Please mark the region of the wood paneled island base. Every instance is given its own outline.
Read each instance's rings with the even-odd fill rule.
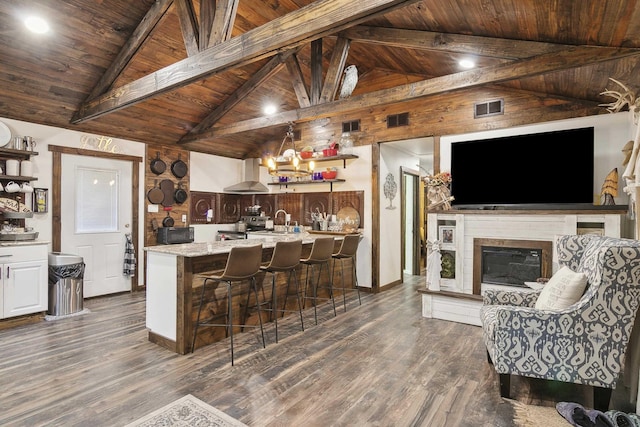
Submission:
[[[197,274],[204,272],[222,271],[225,267],[229,251],[233,246],[263,244],[262,260],[266,263],[270,260],[276,242],[280,240],[303,239],[303,257],[307,255],[316,236],[304,233],[299,234],[273,235],[260,239],[236,240],[216,242],[153,246],[145,248],[146,257],[147,283],[146,323],[149,341],[180,354],[190,353],[195,320],[203,281]],[[233,301],[234,318],[233,323],[258,323],[253,295],[247,307],[248,282],[241,285],[234,286]],[[208,302],[203,308],[202,318],[218,316],[221,324],[225,322],[227,302],[225,286],[220,286],[205,293],[205,298]],[[195,349],[227,337],[224,328],[210,328],[204,327],[199,329]],[[259,284],[265,284],[260,289],[259,298],[270,306],[271,299],[271,275],[261,272],[256,278]],[[278,274],[277,281],[278,302],[285,301],[286,284],[287,274]],[[352,267],[345,264],[345,286],[352,287],[352,277],[346,273]],[[299,267],[297,272],[302,290],[305,282],[305,270]],[[295,309],[296,298],[288,298],[288,308]],[[343,236],[336,235],[335,251],[337,251]],[[263,312],[263,321],[269,321],[268,312]],[[322,280],[328,280],[328,272],[323,271]],[[334,291],[334,297],[341,296],[340,289]],[[236,327],[233,334],[242,332],[241,327]],[[335,273],[334,281],[339,279],[339,273]],[[293,285],[288,292],[293,293]],[[244,322],[245,313],[248,319]]]

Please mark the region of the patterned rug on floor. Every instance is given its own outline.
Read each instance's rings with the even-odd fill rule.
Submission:
[[[571,425],[567,420],[558,413],[555,407],[529,405],[516,401],[511,401],[514,409],[514,425],[518,427],[570,427]]]
[[[154,427],[159,426],[186,427],[190,426],[207,427],[247,427],[246,425],[226,414],[189,394],[129,424],[124,427]]]

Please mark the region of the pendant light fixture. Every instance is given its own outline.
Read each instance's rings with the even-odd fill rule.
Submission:
[[[287,132],[286,132],[276,157],[272,156],[268,158],[267,163],[268,168],[271,175],[280,177],[281,181],[285,179],[306,177],[313,173],[315,165],[314,161],[303,162],[295,148],[293,124],[289,123]],[[281,152],[288,138],[293,148],[285,150],[284,154]]]

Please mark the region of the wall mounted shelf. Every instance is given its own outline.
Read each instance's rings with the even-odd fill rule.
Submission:
[[[333,183],[339,182],[345,182],[345,179],[334,179],[332,180],[319,180],[305,181],[301,181],[281,182],[283,183],[278,182],[268,183],[268,185],[284,187],[286,188],[290,185],[308,185],[328,183],[330,184],[330,190],[333,191]]]
[[[38,155],[38,153],[33,151],[24,150],[20,150],[4,148],[0,148],[0,159],[15,159],[13,158],[21,159],[27,159],[32,156]]]
[[[360,158],[356,155],[348,154],[341,155],[329,157],[318,157],[306,159],[300,159],[300,164],[305,164],[311,161],[317,163],[333,161],[338,161],[342,160],[343,164],[343,168],[346,168],[346,161],[351,159],[355,159]],[[291,163],[287,161],[276,161],[276,165],[280,166],[281,165],[287,165]]]

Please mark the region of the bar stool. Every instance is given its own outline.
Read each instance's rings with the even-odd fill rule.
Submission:
[[[260,266],[262,258],[262,244],[250,246],[236,246],[231,248],[223,273],[219,275],[207,275],[205,274],[197,275],[205,279],[203,284],[198,313],[195,326],[191,350],[194,351],[198,328],[200,326],[204,326],[219,327],[224,326],[227,330],[230,338],[231,358],[231,364],[234,365],[234,353],[233,330],[233,326],[258,327],[257,325],[249,325],[233,324],[233,315],[232,284],[244,281],[249,280],[250,286],[247,292],[253,291],[257,302],[258,300],[258,295],[255,277],[260,270]],[[210,281],[215,285],[224,282],[227,287],[228,308],[227,309],[227,321],[223,324],[211,323],[207,320],[200,322],[200,316],[204,302],[205,288]],[[266,348],[262,319],[260,312],[260,305],[257,303],[263,347]]]
[[[273,315],[274,323],[275,327],[276,343],[278,342],[278,314],[282,313],[283,318],[286,312],[294,312],[297,310],[287,310],[286,307],[292,275],[294,280],[299,313],[302,331],[304,331],[304,327],[301,298],[298,279],[296,273],[296,269],[300,263],[300,258],[302,250],[302,240],[295,240],[291,241],[277,241],[270,262],[266,265],[260,267],[261,270],[272,274],[272,296],[273,304],[270,310]],[[278,272],[288,272],[287,285],[282,309],[278,308],[276,284],[276,276]]]
[[[361,300],[357,278],[356,263],[356,253],[361,237],[359,234],[352,234],[344,236],[339,251],[331,255],[334,261],[333,266],[332,278],[334,277],[336,264],[339,260],[340,264],[340,272],[342,288],[344,311],[346,312],[346,291],[357,291],[359,304],[361,306]],[[350,258],[352,265],[352,282],[355,286],[355,289],[350,288],[346,290],[344,283],[344,268],[343,261]]]
[[[317,300],[318,302],[317,292],[318,288],[326,288],[329,292],[329,298],[321,298],[319,299],[331,300],[333,304],[334,317],[336,313],[335,301],[333,297],[333,289],[330,265],[334,244],[334,237],[324,237],[322,238],[316,238],[313,243],[310,255],[306,258],[300,260],[301,264],[306,265],[305,299],[312,299],[314,304],[314,319],[317,326]],[[323,265],[326,265],[327,273],[329,277],[329,283],[326,287],[319,284]],[[313,284],[313,276],[314,266],[319,266],[318,274],[315,286]],[[308,287],[310,282],[313,289],[313,296],[308,298]],[[309,267],[311,267],[311,275],[309,275]]]

